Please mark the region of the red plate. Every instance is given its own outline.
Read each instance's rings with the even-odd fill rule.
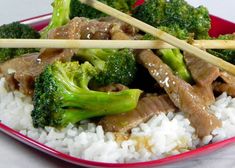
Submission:
[[[180,154],[172,156],[157,160],[145,162],[130,163],[122,164],[117,164],[97,162],[85,160],[74,157],[64,154],[44,145],[30,138],[23,135],[16,131],[1,123],[0,124],[0,130],[5,133],[14,138],[30,146],[48,154],[52,156],[71,163],[78,165],[91,167],[153,167],[178,161],[181,161],[185,159],[197,156],[201,154],[211,152],[215,150],[219,149],[227,145],[235,142],[235,137],[219,142],[211,144]],[[217,36],[220,34],[233,33],[235,29],[235,24],[224,20],[214,16],[211,16],[212,22],[212,28],[209,33],[213,36]],[[50,18],[50,14],[46,14],[48,15],[44,15],[21,21],[30,25],[36,29],[39,30],[47,25]]]

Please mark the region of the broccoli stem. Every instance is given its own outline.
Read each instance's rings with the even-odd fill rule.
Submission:
[[[106,92],[90,91],[83,90],[68,94],[64,94],[62,98],[63,102],[63,108],[69,107],[70,108],[86,109],[88,111],[97,111],[99,108],[99,112],[95,114],[99,114],[99,116],[103,115],[114,114],[122,112],[126,112],[131,110],[136,107],[140,93],[141,93],[140,90],[136,89],[132,89],[130,90],[125,90],[121,92],[117,92],[113,93],[111,92],[107,94]],[[90,116],[93,117],[95,116]]]
[[[190,73],[187,69],[185,65],[184,59],[182,54],[181,53],[179,49],[160,49],[158,52],[160,53],[162,57],[161,57],[164,62],[174,71],[176,75],[180,77],[182,79],[190,83],[192,80]]]
[[[89,62],[99,69],[101,72],[104,69],[105,65],[105,61],[102,60],[109,55],[111,51],[109,53],[109,50],[101,49],[79,49],[77,53],[76,53],[79,57],[80,58],[84,60]],[[103,52],[106,51],[108,52]]]
[[[92,110],[76,109],[65,109],[63,112],[63,119],[60,124],[60,127],[58,128],[62,128],[70,123],[73,124],[79,123],[77,122],[79,121],[85,120],[87,119],[100,116],[108,114],[103,111],[96,110]]]
[[[63,101],[62,120],[61,120],[59,125],[63,127],[70,123],[74,124],[81,120],[88,119],[93,117],[97,117],[102,116],[113,114],[118,114],[122,112],[126,112],[130,111],[135,108],[138,102],[138,99],[141,92],[137,89],[133,89],[131,90],[127,90],[117,93],[109,93],[107,96],[107,93],[98,92],[94,91],[90,91],[82,93],[80,92],[76,94],[67,94],[62,97]],[[52,123],[57,121],[55,119]],[[53,125],[57,125],[55,122]]]
[[[85,110],[79,109],[66,109],[64,110],[63,111],[63,116],[61,117],[64,119],[60,122],[59,127],[63,128],[65,126],[70,123],[72,124],[76,124],[79,121],[89,118],[89,116],[87,116],[91,113]],[[51,125],[57,125],[56,121],[52,121],[53,124]]]
[[[40,32],[42,38],[46,38],[49,31],[53,29],[63,25],[67,23],[71,19],[69,18],[70,12],[70,4],[71,0],[54,0],[54,2],[52,4],[53,8],[53,12],[51,20],[48,26]]]

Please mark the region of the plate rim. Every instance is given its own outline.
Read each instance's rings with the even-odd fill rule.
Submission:
[[[71,156],[67,154],[60,152],[37,141],[7,126],[2,123],[0,123],[0,131],[12,137],[17,140],[34,148],[49,155],[65,161],[73,164],[82,166],[109,167],[139,167],[154,166],[158,166],[180,161],[211,152],[226,146],[230,144],[235,143],[235,136],[222,141],[217,142],[206,145],[189,151],[174,155],[159,159],[155,160],[142,162],[128,163],[115,163],[99,162],[87,160],[76,157]]]

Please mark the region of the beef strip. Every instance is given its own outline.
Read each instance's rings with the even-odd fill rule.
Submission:
[[[61,61],[63,62],[69,60],[73,55],[73,51],[68,49],[67,50],[57,49],[47,49],[40,54],[38,53],[27,54],[22,56],[23,57],[18,57],[5,62],[0,65],[0,74],[4,77],[5,77],[9,88],[13,90],[18,89],[23,93],[27,95],[32,95],[33,93],[34,85],[34,81],[37,76],[42,72],[46,65],[51,64],[56,61]],[[9,70],[11,71],[9,74]]]
[[[73,18],[68,24],[65,25],[52,30],[49,32],[48,37],[50,39],[100,39],[107,40],[111,38],[109,32],[111,28],[111,23],[106,22],[102,22],[95,20],[90,20],[86,18],[78,17]]]
[[[124,39],[122,40],[129,39],[134,39],[136,34],[138,33],[139,29],[136,28],[131,25],[124,22],[120,20],[113,17],[102,17],[104,18],[100,18],[99,21],[111,23],[111,26],[110,33],[113,40],[117,39],[114,37],[118,36],[119,32],[123,37],[121,38],[116,38],[119,39]]]
[[[99,124],[102,125],[105,131],[116,132],[126,132],[133,128],[137,126],[141,123],[145,122],[152,117],[152,116],[157,115],[162,112],[167,113],[176,111],[177,109],[167,95],[162,95],[160,96],[147,96],[140,99],[136,108],[132,111],[120,114],[106,116],[100,120]]]
[[[212,85],[201,86],[199,85],[194,85],[193,87],[194,91],[203,101],[206,106],[209,106],[215,102],[215,98]]]
[[[137,59],[143,66],[147,68],[149,72],[155,80],[159,83],[161,87],[163,87],[175,105],[177,107],[186,114],[190,121],[192,126],[195,127],[197,133],[199,137],[203,137],[210,134],[214,129],[221,126],[221,121],[216,118],[217,117],[210,113],[209,112],[208,106],[204,103],[203,99],[198,96],[191,85],[174,75],[168,66],[162,62],[162,60],[158,57],[150,50],[140,50],[137,54]]]
[[[212,86],[212,82],[216,80],[220,74],[219,68],[206,62],[205,61],[198,58],[193,55],[186,52],[184,54],[184,59],[185,57],[186,64],[196,84],[194,87],[195,91],[204,101],[206,105],[211,105],[215,100],[215,99]]]
[[[28,95],[31,95],[33,91],[33,86],[32,88],[33,82],[32,76],[36,76],[34,75],[38,74],[38,70],[33,68],[33,69],[31,68],[37,64],[37,58],[39,54],[40,53],[33,53],[31,54],[27,54],[22,57],[20,57],[7,61],[6,62],[1,64],[0,68],[0,72],[3,77],[5,77],[6,80],[8,85],[6,86],[12,90],[18,89],[22,92]],[[37,68],[41,69],[41,66]]]
[[[215,91],[220,93],[227,92],[228,95],[235,97],[235,76],[231,75],[226,72],[221,72],[220,75],[220,79],[221,77],[222,81],[216,81],[213,85],[214,92]]]
[[[198,84],[202,86],[206,86],[211,85],[213,81],[217,79],[220,74],[219,68],[218,68],[215,66],[208,63],[203,60],[196,57],[191,54],[187,53],[185,53],[184,56],[186,63],[187,66],[189,70],[190,71],[193,78],[196,82]]]
[[[111,17],[105,17],[98,20],[92,19],[94,20],[90,20],[86,18],[78,17],[76,17],[70,21],[67,25],[57,28],[49,32],[48,38],[53,39],[101,39],[105,40],[114,39],[131,39],[137,34],[138,30],[132,26],[116,19]],[[120,36],[123,38],[118,38]]]

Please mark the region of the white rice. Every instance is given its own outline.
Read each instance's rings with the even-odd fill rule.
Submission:
[[[102,127],[88,121],[82,121],[79,127],[69,125],[64,129],[59,131],[51,127],[47,127],[44,129],[37,129],[33,128],[31,116],[30,115],[33,108],[31,99],[16,91],[12,92],[8,92],[4,86],[5,81],[2,77],[0,80],[0,118],[1,122],[8,126],[33,139],[59,151],[70,155],[84,159],[96,161],[118,163],[128,162],[147,161],[157,159],[176,154],[181,153],[212,142],[216,142],[230,137],[235,136],[235,99],[232,98],[225,93],[221,95],[211,107],[211,109],[222,122],[222,127],[213,131],[211,135],[204,137],[201,141],[195,134],[195,129],[191,126],[189,121],[181,112],[177,113],[170,113],[166,115],[163,113],[158,116],[153,116],[148,122],[140,124],[138,127],[132,129],[131,135],[114,134],[110,132],[105,133]]]

